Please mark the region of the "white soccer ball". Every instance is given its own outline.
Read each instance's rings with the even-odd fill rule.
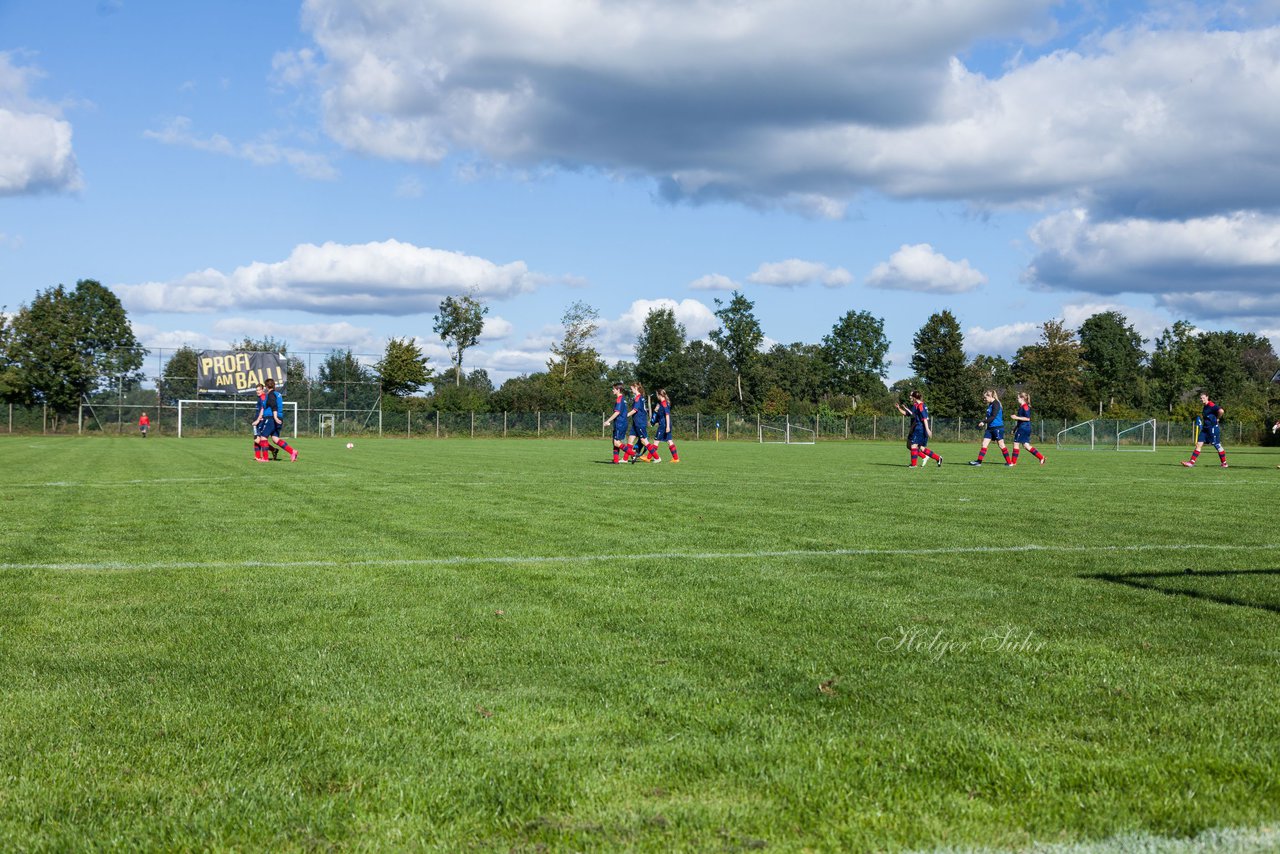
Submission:
[[[346,446],[347,449],[353,449],[354,447],[354,443],[348,442]]]

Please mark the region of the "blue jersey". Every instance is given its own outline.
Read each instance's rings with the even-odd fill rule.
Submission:
[[[672,432],[670,428],[670,403],[659,400],[655,405],[654,412],[652,418],[652,423],[656,425],[656,435],[659,441],[670,441],[672,437]]]
[[[634,423],[640,426],[647,426],[648,422],[648,418],[646,401],[643,396],[636,396],[633,401],[631,407],[634,411],[633,419]]]
[[[1202,421],[1202,426],[1207,430],[1219,425],[1222,409],[1219,405],[1210,400],[1203,408],[1201,417]]]
[[[619,442],[626,438],[627,430],[628,416],[629,407],[624,396],[620,394],[616,397],[615,406],[615,417],[613,423],[613,439]]]
[[[1018,416],[1027,420],[1018,420],[1015,431],[1015,442],[1022,442],[1031,437],[1031,407],[1027,404],[1019,406],[1018,412]]]
[[[926,423],[929,417],[929,411],[923,402],[913,403],[910,409],[911,428],[907,444],[921,446],[927,444],[928,438]]]
[[[984,419],[989,427],[1004,427],[1003,418],[1002,407],[999,401],[993,401],[988,405]]]
[[[281,393],[273,390],[268,392],[264,400],[264,411],[267,417],[278,417],[283,421],[283,399]]]

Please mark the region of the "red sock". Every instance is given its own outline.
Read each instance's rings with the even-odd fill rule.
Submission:
[[[1219,450],[1218,452],[1221,462],[1224,463],[1226,462],[1226,457],[1225,450]]]
[[[672,461],[678,461],[679,458],[674,444],[669,444],[669,448],[671,455]]]
[[[936,460],[940,457],[932,450],[925,447],[918,450],[921,457]]]
[[[1009,451],[1006,447],[1002,447],[1001,450],[1006,462],[1010,462],[1010,455]]]
[[[918,462],[919,452],[915,447],[910,449],[911,455],[910,467],[916,467]]]
[[[1033,446],[1028,449],[1037,459],[1042,460],[1044,459],[1043,455],[1035,448]]]
[[[1196,461],[1200,453],[1200,450],[1193,450],[1190,461],[1193,463]]]
[[[286,441],[279,441],[279,446],[284,452],[291,455],[293,451]]]
[[[614,446],[613,453],[613,462],[618,463],[619,461],[620,449]]]
[[[983,447],[979,449],[978,457],[978,461],[983,461],[987,451],[987,447]]]

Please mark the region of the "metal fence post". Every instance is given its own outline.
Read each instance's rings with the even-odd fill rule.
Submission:
[[[475,433],[475,413],[473,409],[470,414],[470,437],[474,439]]]
[[[436,439],[440,438],[440,424],[439,420],[440,412],[438,408],[435,413],[435,425]]]
[[[536,424],[536,437],[540,438],[541,431],[540,427],[541,423],[541,414],[539,409],[536,414],[537,421]]]
[[[503,416],[503,437],[506,438],[507,436],[507,413],[504,409]]]
[[[695,414],[695,439],[700,439],[700,412]],[[10,413],[12,413],[12,405],[10,405]],[[12,422],[12,415],[10,418],[10,422]],[[10,433],[12,430],[10,427]]]
[[[573,413],[572,410],[569,414],[569,438],[572,439],[574,430],[574,420]]]

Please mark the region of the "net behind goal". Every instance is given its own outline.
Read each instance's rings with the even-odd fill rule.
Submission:
[[[257,401],[252,399],[198,400],[178,400],[177,434],[179,438],[186,436],[248,434],[256,414]],[[292,438],[297,438],[298,407],[295,401],[287,401],[283,403],[286,415],[283,433],[291,433]]]
[[[791,423],[788,418],[783,426],[768,425],[763,423],[759,424],[759,442],[763,444],[814,445],[816,440],[816,434],[814,429]]]
[[[1095,419],[1066,428],[1057,434],[1056,442],[1058,450],[1156,451],[1156,420],[1130,421],[1111,419]]]

